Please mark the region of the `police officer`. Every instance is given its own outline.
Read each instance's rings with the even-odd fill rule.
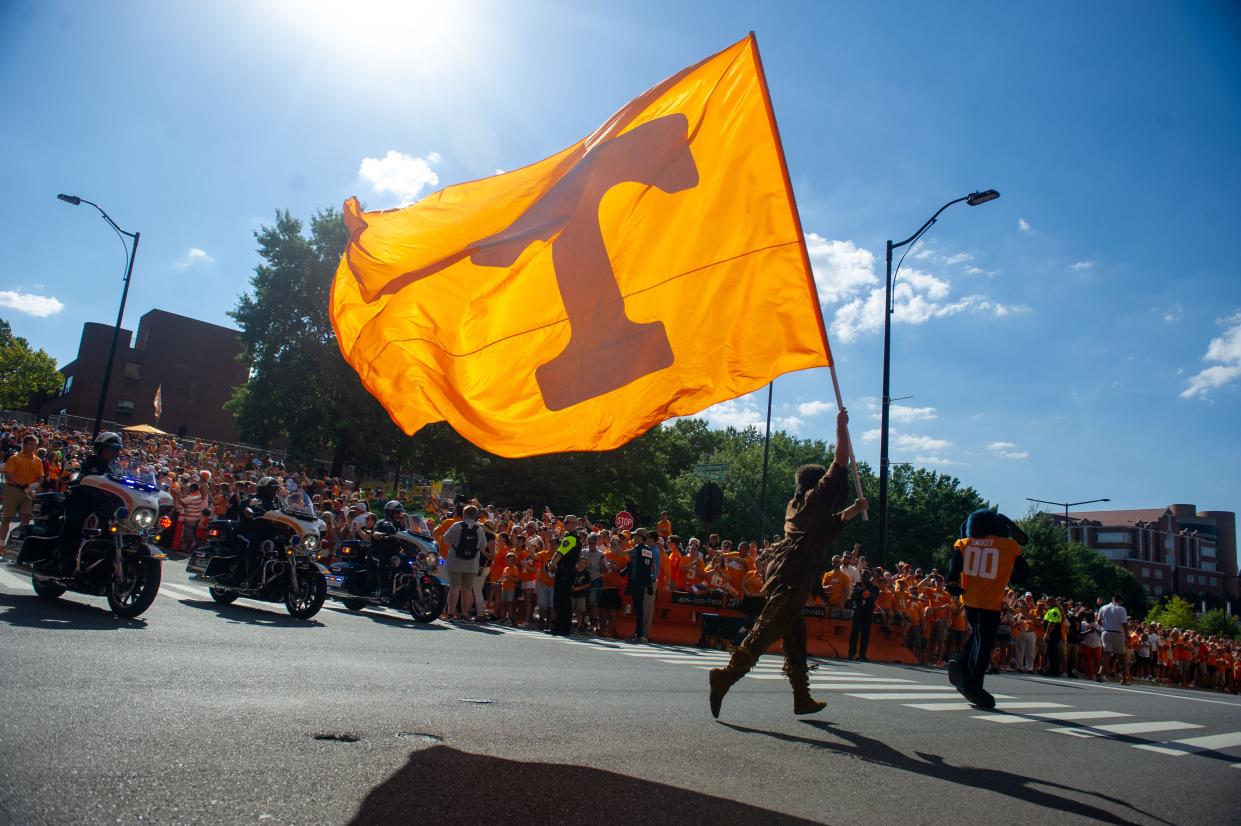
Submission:
[[[650,543],[652,532],[644,527],[634,533],[638,541],[632,553],[628,574],[628,592],[631,597],[636,624],[634,636],[628,641],[638,643],[646,643],[649,630],[645,624],[645,605],[647,600],[655,600],[655,588],[659,573],[660,555],[659,549]]]
[[[252,583],[256,578],[258,571],[258,560],[261,543],[275,535],[275,529],[259,518],[262,514],[279,507],[278,491],[279,483],[274,477],[268,476],[260,479],[254,496],[241,512],[240,531],[249,542],[245,545],[244,556],[246,571],[246,579]]]
[[[116,461],[123,446],[123,440],[119,434],[109,431],[100,433],[93,442],[94,453],[83,462],[77,478],[71,483],[66,500],[65,513],[59,544],[59,563],[61,576],[70,576],[75,572],[77,554],[81,541],[81,531],[88,516],[93,512],[99,511],[105,513],[110,501],[102,498],[91,488],[80,487],[80,480],[88,476],[104,475],[114,471]]]
[[[554,555],[555,563],[553,602],[555,616],[551,634],[559,636],[570,636],[572,628],[572,587],[577,561],[580,558],[585,532],[578,529],[576,516],[567,515],[564,520],[565,532]]]

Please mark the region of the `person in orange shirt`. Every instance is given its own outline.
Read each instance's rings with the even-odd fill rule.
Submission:
[[[668,582],[670,589],[677,591],[683,590],[681,575],[681,566],[685,556],[682,552],[679,537],[673,535],[668,543]]]
[[[656,527],[656,532],[658,536],[666,540],[672,536],[672,524],[669,519],[667,512],[661,512],[659,520]]]
[[[534,613],[536,605],[537,581],[537,563],[534,555],[543,548],[542,540],[536,535],[527,537],[525,541],[525,553],[524,557],[519,551],[519,567],[521,571],[521,600],[524,610],[524,622],[528,625],[534,623]]]
[[[1027,540],[1026,534],[1007,516],[983,508],[971,513],[962,526],[962,538],[955,543],[949,566],[947,590],[963,602],[971,634],[970,643],[948,666],[949,680],[969,702],[979,708],[990,709],[995,708],[995,700],[982,686],[990,665],[1005,592],[1010,580],[1020,584],[1028,575],[1028,566],[1021,554],[1021,547]]]
[[[540,629],[545,631],[550,630],[553,611],[553,595],[555,583],[555,575],[549,568],[553,553],[550,547],[542,546],[533,554],[533,567],[536,579],[537,606],[539,611],[539,623]]]
[[[605,552],[601,566],[603,585],[599,601],[600,616],[599,635],[617,638],[615,622],[616,614],[622,607],[621,590],[625,583],[625,579],[621,572],[628,564],[629,556],[623,549],[619,536],[612,536],[609,549]]]
[[[852,586],[852,581],[848,574],[843,570],[843,558],[839,555],[832,557],[832,568],[823,575],[822,582],[825,594],[825,601],[830,608],[842,608],[851,594]]]
[[[516,553],[511,551],[506,554],[506,565],[493,566],[502,570],[500,581],[501,587],[501,622],[511,626],[515,624],[516,597],[520,586],[521,576]]]
[[[909,624],[906,634],[906,646],[920,664],[923,658],[921,629],[925,606],[915,587],[907,594],[904,605],[904,612]]]
[[[16,516],[23,527],[31,521],[34,487],[45,478],[45,469],[42,461],[35,455],[39,437],[29,434],[23,437],[21,451],[10,456],[3,465],[5,477],[3,496],[3,506],[0,510],[0,544],[7,536],[11,522]]]

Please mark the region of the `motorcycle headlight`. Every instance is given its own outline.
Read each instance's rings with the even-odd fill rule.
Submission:
[[[318,536],[314,534],[308,534],[302,539],[301,546],[301,550],[306,553],[312,553],[316,551],[320,545],[320,541]]]
[[[131,515],[130,520],[133,525],[140,530],[146,530],[151,528],[154,524],[156,520],[156,513],[154,509],[146,507],[139,507],[134,510]]]

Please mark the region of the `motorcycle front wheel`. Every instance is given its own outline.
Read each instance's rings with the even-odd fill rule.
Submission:
[[[299,589],[295,591],[291,588],[286,595],[285,602],[288,613],[296,619],[302,620],[309,619],[319,612],[327,596],[326,583],[323,576],[312,572],[301,572],[298,578]]]
[[[443,586],[438,585],[423,588],[420,595],[416,590],[409,604],[410,615],[418,622],[426,624],[433,622],[440,617],[446,607],[446,593]]]
[[[161,561],[147,558],[124,558],[122,562],[121,577],[113,577],[108,587],[107,598],[110,608],[118,617],[131,618],[138,616],[148,609],[155,599],[161,583]]]
[[[42,580],[38,578],[32,578],[32,586],[36,596],[44,600],[53,600],[57,599],[65,593],[66,589],[64,586],[46,580]]]
[[[228,605],[234,602],[239,596],[237,592],[219,588],[213,586],[208,588],[209,594],[215,602],[221,605]]]

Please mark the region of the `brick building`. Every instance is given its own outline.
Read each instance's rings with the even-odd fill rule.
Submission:
[[[238,434],[235,417],[222,409],[236,387],[246,383],[249,367],[236,359],[242,348],[236,330],[156,309],[141,316],[136,336],[126,329],[121,330],[103,417],[122,426],[150,424],[174,434],[236,443]],[[106,324],[85,323],[76,359],[59,368],[65,380],[61,392],[40,406],[40,416],[63,414],[94,420],[114,327]],[[157,388],[161,392],[162,414],[156,422],[154,403]]]
[[[1133,572],[1151,595],[1176,594],[1193,600],[1207,594],[1224,600],[1238,597],[1238,568],[1235,513],[1226,511],[1197,511],[1193,504],[1174,504],[1163,508],[1080,512],[1069,516],[1070,540],[1083,544]],[[1059,523],[1064,524],[1064,514],[1049,514]]]

